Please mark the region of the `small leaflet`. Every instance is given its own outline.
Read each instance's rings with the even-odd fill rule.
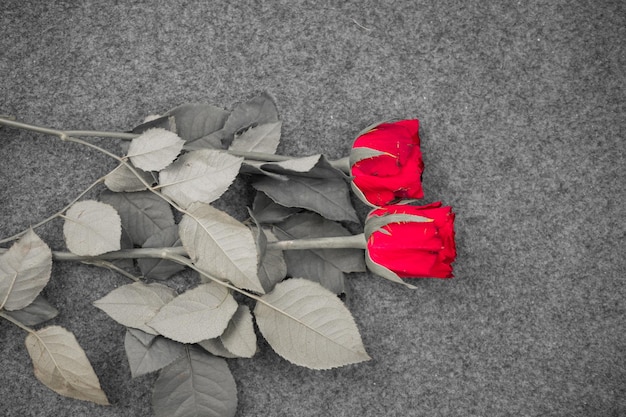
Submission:
[[[148,335],[137,329],[128,329],[125,336],[124,345],[131,372],[133,378],[156,371],[163,368],[182,356],[185,351],[184,345],[160,336],[152,336],[147,343],[144,343],[145,339],[141,334]]]
[[[133,244],[137,245],[141,245],[150,237],[175,224],[174,217],[171,206],[167,202],[157,195],[149,191],[144,191],[132,193],[116,193],[104,190],[100,196],[100,200],[115,208],[120,217],[122,227],[131,239]]]
[[[266,250],[259,264],[258,277],[266,293],[272,290],[276,284],[284,279],[287,275],[287,267],[284,256],[284,252],[280,250],[271,248]],[[278,239],[268,230],[264,230],[263,233],[271,237],[273,241]]]
[[[116,321],[125,326],[139,329],[150,334],[158,334],[155,330],[146,324],[150,320],[157,314],[162,307],[175,298],[176,294],[174,290],[164,285],[156,283],[150,284],[145,284],[141,282],[137,282],[119,287],[112,291],[104,297],[94,302],[93,305],[103,311]]]
[[[107,204],[93,200],[87,200],[75,203],[67,211],[64,217],[65,220],[63,230],[67,247],[73,253],[82,256],[96,256],[107,252],[119,250],[121,246],[121,220],[119,215],[113,207]]]
[[[282,181],[267,177],[261,178],[252,184],[254,188],[265,193],[274,201],[283,206],[304,208],[315,212],[331,220],[342,221],[349,221],[358,223],[359,219],[352,205],[348,184],[341,178],[311,178],[299,176],[290,176],[289,181]]]
[[[185,269],[185,266],[175,262],[163,259],[141,258],[136,261],[144,277],[157,280],[166,280],[175,274]],[[178,225],[174,225],[162,230],[153,235],[142,244],[142,248],[173,247],[177,247],[182,246],[179,236]]]
[[[270,154],[274,154],[276,151],[280,141],[282,122],[278,121],[264,124],[253,127],[245,131],[240,135],[235,136],[235,139],[228,149],[235,151],[254,152]]]
[[[207,351],[217,356],[228,358],[251,358],[256,352],[256,335],[253,324],[252,316],[248,306],[240,305],[230,321],[226,329],[222,335],[216,338],[209,339],[198,342],[197,344]]]
[[[33,230],[29,229],[26,234],[11,246],[9,250],[0,256],[0,308],[10,311],[23,309],[32,303],[49,281],[52,265],[52,253],[49,247],[37,236]]]
[[[196,266],[205,272],[221,279],[228,280],[238,287],[263,293],[264,291],[257,274],[257,251],[255,241],[251,231],[245,225],[223,212],[207,204],[195,203],[190,206],[179,225],[179,232],[183,246]]]
[[[210,149],[222,149],[221,143],[213,137],[223,126],[230,113],[223,109],[212,105],[199,103],[189,103],[176,107],[165,114],[174,120],[175,131],[185,142],[184,148],[187,150]]]
[[[161,128],[169,131],[176,132],[175,120],[174,116],[162,116],[153,114],[145,117],[142,123],[134,127],[131,131],[131,133],[140,134],[150,129],[157,128]]]
[[[57,316],[59,312],[56,308],[49,303],[43,296],[39,295],[34,301],[27,306],[19,310],[9,311],[5,311],[6,314],[17,320],[21,323],[27,326],[35,326],[40,324]]]
[[[257,347],[256,342],[256,335],[254,329],[252,317],[249,307],[245,305],[240,305],[235,313],[231,318],[229,323],[223,334],[219,337],[225,348],[238,357],[251,358],[256,352]]]
[[[167,168],[159,173],[159,181],[161,192],[185,209],[195,202],[210,203],[218,198],[228,189],[239,173],[243,158],[233,156],[221,151],[205,149],[187,153],[183,155]]]
[[[266,195],[265,193],[258,191],[255,196],[252,207],[252,212],[256,219],[260,223],[277,223],[286,219],[290,216],[302,210],[297,208],[283,206],[275,202]]]
[[[220,336],[228,325],[230,320],[237,309],[237,303],[227,288],[213,282],[206,284],[202,284],[179,295],[160,309],[154,317],[147,324],[161,335],[182,343],[196,343],[203,340]]]
[[[223,343],[219,337],[210,339],[198,342],[197,345],[201,347],[205,350],[213,355],[218,356],[225,358],[237,358],[237,356],[229,351],[224,347]]]
[[[238,104],[233,110],[226,121],[222,129],[216,133],[222,143],[228,147],[233,141],[237,133],[245,131],[252,127],[264,125],[265,124],[278,122],[278,111],[275,103],[273,99],[266,91],[246,102]]]
[[[183,148],[184,141],[179,136],[172,132],[161,128],[154,128],[146,131],[131,141],[127,155],[130,159],[133,165],[145,171],[159,171],[171,164]]]
[[[29,354],[33,362],[35,375],[44,385],[61,395],[102,405],[109,405],[106,395],[102,390],[98,379],[85,353],[72,333],[59,326],[50,326],[28,334],[25,343]]]
[[[106,175],[104,181],[105,184],[108,189],[114,192],[134,192],[146,190],[146,185],[130,170],[126,164],[121,164]],[[155,181],[151,174],[135,167],[135,170],[147,184],[152,185]]]

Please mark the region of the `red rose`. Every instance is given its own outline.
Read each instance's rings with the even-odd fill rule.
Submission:
[[[454,226],[455,215],[449,206],[442,207],[442,203],[438,202],[423,206],[399,205],[386,206],[373,210],[368,216],[366,223],[366,229],[368,261],[373,262],[376,269],[381,267],[394,273],[399,277],[408,278],[426,277],[443,278],[453,278],[451,263],[455,260],[456,254]]]
[[[350,157],[351,173],[353,180],[352,186],[356,194],[366,203],[376,206],[386,205],[396,199],[416,199],[424,197],[420,178],[424,168],[420,148],[419,123],[417,119],[380,124],[362,134],[355,140]]]

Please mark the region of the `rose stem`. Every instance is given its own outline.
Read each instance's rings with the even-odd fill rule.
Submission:
[[[124,249],[110,252],[95,256],[86,256],[74,254],[69,252],[54,251],[53,254],[54,259],[60,261],[83,261],[106,260],[132,259],[145,258],[156,258],[167,259],[171,255],[188,255],[182,246],[174,247]],[[286,250],[329,249],[340,249],[344,248],[365,249],[367,244],[363,233],[350,236],[328,237],[288,240],[268,242],[267,246],[269,249]],[[0,255],[9,249],[0,248]]]
[[[0,125],[4,125],[8,126],[57,136],[63,139],[70,137],[82,136],[87,137],[99,137],[114,138],[126,140],[131,140],[140,135],[138,134],[122,132],[79,130],[70,130],[66,131],[38,126],[16,121],[6,117],[0,117]],[[294,157],[272,154],[253,152],[246,152],[230,150],[220,150],[236,156],[240,156],[247,160],[265,162],[279,162],[294,159]],[[331,165],[347,174],[350,174],[350,169],[348,156],[340,159],[329,161]]]

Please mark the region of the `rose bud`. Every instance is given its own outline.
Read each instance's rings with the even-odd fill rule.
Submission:
[[[453,278],[451,263],[455,260],[456,254],[454,226],[455,215],[450,207],[438,202],[423,206],[403,205],[392,205],[379,208],[369,213],[365,225],[365,236],[367,240],[367,253],[366,260],[370,270],[393,281],[401,282],[400,278]]]
[[[424,167],[420,150],[419,123],[417,119],[385,122],[376,125],[364,131],[354,142],[350,157],[351,174],[353,178],[352,187],[356,195],[365,203],[374,206],[380,206],[388,204],[397,199],[418,199],[423,197],[423,191],[421,183],[421,177]]]

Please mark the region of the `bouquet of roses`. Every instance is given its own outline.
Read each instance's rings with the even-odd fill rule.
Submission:
[[[0,316],[27,331],[26,344],[38,379],[59,394],[104,405],[109,403],[83,350],[70,332],[55,325],[36,330],[32,327],[56,316],[57,310],[39,294],[50,278],[53,260],[83,262],[115,270],[133,281],[110,292],[93,304],[127,329],[124,343],[132,377],[160,371],[153,390],[153,406],[156,416],[235,415],[238,393],[225,358],[250,358],[257,352],[257,329],[277,354],[297,365],[322,370],[369,360],[353,318],[338,295],[345,291],[345,273],[367,271],[415,289],[405,278],[451,278],[455,251],[453,210],[439,203],[416,205],[415,200],[424,197],[420,179],[423,171],[418,120],[385,121],[366,128],[356,137],[349,157],[332,161],[321,154],[303,157],[276,156],[282,126],[270,95],[262,94],[228,111],[211,105],[189,103],[152,117],[128,132],[69,131],[31,125],[1,117],[0,124],[56,136],[63,140],[94,148],[117,160],[118,166],[89,187],[58,213],[1,243],[16,241],[9,249],[0,249]],[[212,206],[241,174],[257,191],[247,219],[238,219]],[[63,232],[68,251],[52,251],[33,229],[58,217],[63,220]],[[119,156],[80,138],[93,136],[123,139],[123,156]],[[185,268],[196,272],[198,278],[180,295],[166,282]],[[352,194],[373,208],[362,223],[352,204]],[[104,184],[98,200],[82,199],[89,191]],[[362,233],[352,234],[347,226],[362,228]]]

